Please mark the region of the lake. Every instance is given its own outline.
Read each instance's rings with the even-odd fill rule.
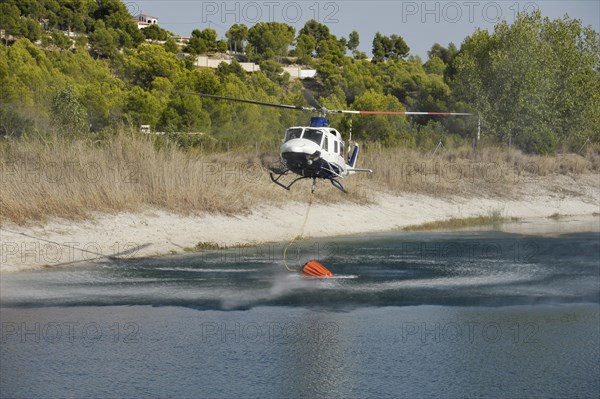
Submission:
[[[104,259],[67,267],[3,274],[0,287],[2,340],[0,355],[1,397],[195,397],[218,398],[249,397],[271,398],[292,397],[494,397],[597,397],[600,390],[600,237],[599,232],[530,234],[482,229],[478,231],[406,233],[402,232],[299,242],[290,247],[286,260],[290,269],[299,269],[308,259],[317,259],[334,273],[334,279],[311,279],[286,269],[282,257],[284,243],[146,259]]]

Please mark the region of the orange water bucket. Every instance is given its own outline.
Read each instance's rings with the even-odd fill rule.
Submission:
[[[333,276],[332,272],[330,271],[318,262],[314,260],[312,260],[305,264],[303,268],[303,272],[304,276],[315,277],[323,277],[327,278]]]

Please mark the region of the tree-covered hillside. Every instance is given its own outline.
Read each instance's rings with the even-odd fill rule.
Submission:
[[[499,23],[493,32],[475,31],[461,46],[433,44],[427,61],[411,56],[409,46],[398,33],[389,37],[379,34],[372,39],[372,58],[357,50],[361,39],[355,30],[345,38],[336,37],[320,22],[308,21],[300,31],[279,22],[232,26],[222,40],[213,29],[198,27],[186,43],[177,43],[172,34],[156,26],[140,30],[120,0],[0,0],[0,22],[3,44],[0,50],[0,135],[14,137],[29,132],[66,135],[92,135],[122,125],[150,125],[155,132],[201,132],[205,135],[176,135],[182,145],[243,145],[278,142],[287,126],[307,123],[308,115],[242,104],[210,100],[178,93],[185,90],[265,101],[305,105],[301,90],[307,86],[325,107],[373,110],[467,111],[481,116],[483,139],[498,143],[512,142],[528,152],[552,153],[557,149],[577,149],[588,139],[600,142],[600,41],[598,33],[571,19],[550,20],[537,13],[520,15],[515,24]],[[393,145],[430,148],[438,140],[470,141],[476,134],[477,118],[353,116],[353,137]],[[241,61],[259,62],[261,71],[247,74],[235,60],[216,69],[194,67],[195,56],[227,51]],[[318,70],[316,79],[299,81],[282,72],[281,64],[301,64]],[[350,122],[349,117],[332,117],[334,125],[346,132]]]

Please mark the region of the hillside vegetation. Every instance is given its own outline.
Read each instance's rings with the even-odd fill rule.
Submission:
[[[459,46],[433,44],[426,62],[410,55],[410,48],[399,35],[373,37],[373,59],[357,50],[361,37],[354,31],[346,38],[333,35],[326,26],[311,19],[298,33],[290,25],[274,22],[232,26],[221,41],[213,29],[193,29],[190,42],[179,47],[170,33],[156,26],[139,30],[124,4],[117,0],[3,0],[0,6],[4,46],[0,49],[1,133],[9,138],[32,132],[87,135],[122,126],[150,125],[155,131],[205,133],[202,137],[178,139],[183,147],[197,146],[203,139],[203,148],[265,144],[270,147],[279,141],[285,126],[307,123],[305,114],[209,100],[177,93],[182,90],[299,105],[306,104],[301,94],[302,82],[290,80],[277,61],[303,63],[318,70],[317,79],[303,82],[326,107],[371,110],[467,111],[481,116],[483,139],[489,143],[510,143],[529,153],[554,153],[557,149],[577,151],[588,140],[600,142],[600,41],[598,33],[567,17],[556,20],[544,19],[540,13],[521,14],[513,24],[499,23],[493,33],[477,30]],[[354,138],[410,148],[432,148],[442,137],[447,144],[469,142],[476,136],[477,117],[419,117],[353,116]],[[261,72],[246,74],[236,62],[212,70],[193,67],[195,55],[229,50],[243,59],[261,63]],[[346,132],[350,117],[334,117],[331,123]]]

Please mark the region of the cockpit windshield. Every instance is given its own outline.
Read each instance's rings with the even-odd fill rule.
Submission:
[[[286,142],[290,140],[300,138],[301,135],[303,130],[302,128],[291,128],[286,131],[285,139],[284,141]]]
[[[315,129],[306,129],[302,137],[302,138],[310,140],[314,142],[320,146],[321,144],[322,139],[323,135],[322,131]]]

